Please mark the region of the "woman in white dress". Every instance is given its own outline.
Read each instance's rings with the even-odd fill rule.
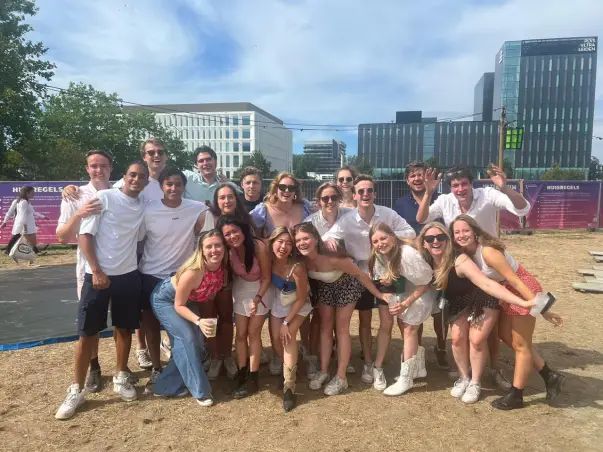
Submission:
[[[40,254],[37,245],[37,226],[35,222],[35,218],[48,219],[47,217],[36,212],[30,202],[34,198],[35,194],[34,186],[23,186],[20,191],[19,197],[12,203],[10,208],[6,215],[1,227],[5,227],[8,220],[14,213],[15,217],[12,230],[12,236],[7,246],[6,253],[8,254],[17,241],[18,241],[23,234],[36,254]]]

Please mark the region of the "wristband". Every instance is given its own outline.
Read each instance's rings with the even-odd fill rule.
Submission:
[[[284,320],[283,323],[284,326],[288,326],[289,324],[290,323],[286,320]]]
[[[193,323],[198,327],[199,327],[201,319],[200,317]]]

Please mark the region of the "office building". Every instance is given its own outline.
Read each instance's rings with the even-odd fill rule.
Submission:
[[[331,179],[341,164],[342,157],[345,157],[346,151],[346,145],[344,142],[335,140],[327,140],[325,141],[308,141],[304,142],[304,155],[313,157],[316,161],[317,165],[314,172],[317,176],[322,175],[328,175]]]
[[[188,151],[192,153],[198,146],[207,145],[214,149],[218,158],[218,167],[228,178],[241,166],[245,164],[254,150],[261,150],[264,156],[272,162],[272,168],[279,171],[290,171],[292,167],[293,144],[291,131],[283,125],[283,121],[251,103],[245,102],[230,103],[182,104],[157,105],[145,106],[146,111],[153,109],[158,122],[175,133],[185,144]]]
[[[598,37],[581,37],[576,38],[542,39],[505,42],[496,56],[493,99],[494,120],[499,119],[502,105],[506,110],[506,115],[512,126],[524,128],[523,150],[505,153],[514,164],[516,177],[535,178],[557,162],[562,168],[584,169],[586,175],[591,156],[597,60]]]
[[[481,77],[474,90],[474,112],[473,121],[492,121],[493,117],[493,102],[494,80],[494,72],[486,72]]]

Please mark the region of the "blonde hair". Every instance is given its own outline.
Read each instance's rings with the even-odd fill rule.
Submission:
[[[430,222],[423,227],[418,238],[419,250],[424,260],[434,269],[434,282],[436,289],[441,290],[445,289],[447,287],[449,271],[453,268],[455,261],[455,257],[451,238],[449,233],[445,226],[438,222]],[[439,267],[435,268],[435,263],[433,258],[424,245],[425,236],[427,231],[434,228],[437,229],[447,236],[447,242],[444,248],[444,252],[442,261]]]
[[[200,237],[196,248],[192,255],[180,266],[176,273],[175,277],[176,285],[181,277],[186,271],[193,271],[197,270],[205,273],[205,257],[203,254],[203,244],[205,240],[216,236],[220,238],[224,246],[224,256],[222,260],[221,266],[224,272],[223,288],[228,285],[228,254],[226,251],[226,246],[225,241],[220,231],[213,229],[202,234]]]
[[[291,231],[294,241],[294,249],[299,251],[295,245],[295,238],[298,233],[306,233],[312,236],[316,240],[317,244],[317,251],[319,255],[331,256],[336,257],[350,257],[348,253],[342,248],[338,245],[336,252],[331,251],[327,248],[318,231],[315,227],[311,222],[303,222],[293,227]]]
[[[389,226],[382,222],[376,222],[370,229],[369,234],[369,238],[371,249],[368,265],[370,274],[374,279],[374,269],[375,263],[379,254],[372,244],[372,236],[378,232],[381,232],[388,235],[394,239],[394,244],[387,256],[388,260],[385,274],[380,276],[382,281],[389,281],[391,282],[403,276],[402,263],[402,245],[408,245],[415,248],[415,244],[411,241],[402,239],[397,236]]]
[[[164,152],[166,152],[165,146],[162,140],[159,139],[154,137],[150,137],[141,143],[140,150],[140,155],[143,160],[146,154],[146,149],[145,149],[147,144],[152,144],[159,147],[163,148]]]
[[[277,201],[278,197],[277,193],[280,182],[285,178],[289,178],[293,180],[296,186],[293,199],[293,203],[303,204],[303,196],[301,192],[301,181],[292,174],[287,172],[280,172],[271,183],[268,191],[264,199],[264,202],[270,205],[275,205]]]
[[[462,214],[458,216],[450,223],[449,228],[450,236],[454,238],[454,224],[459,221],[463,221],[467,223],[475,235],[477,244],[486,247],[494,248],[504,254],[506,248],[503,242],[499,239],[494,237],[482,229],[475,220],[474,218],[466,214]],[[459,251],[464,252],[462,248],[453,240],[453,247]]]

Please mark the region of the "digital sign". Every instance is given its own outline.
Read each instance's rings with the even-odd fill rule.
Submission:
[[[597,49],[597,37],[588,37],[586,38],[576,38],[558,39],[552,40],[548,39],[536,40],[523,40],[521,46],[521,55],[524,56],[550,55],[569,54],[594,53]]]

